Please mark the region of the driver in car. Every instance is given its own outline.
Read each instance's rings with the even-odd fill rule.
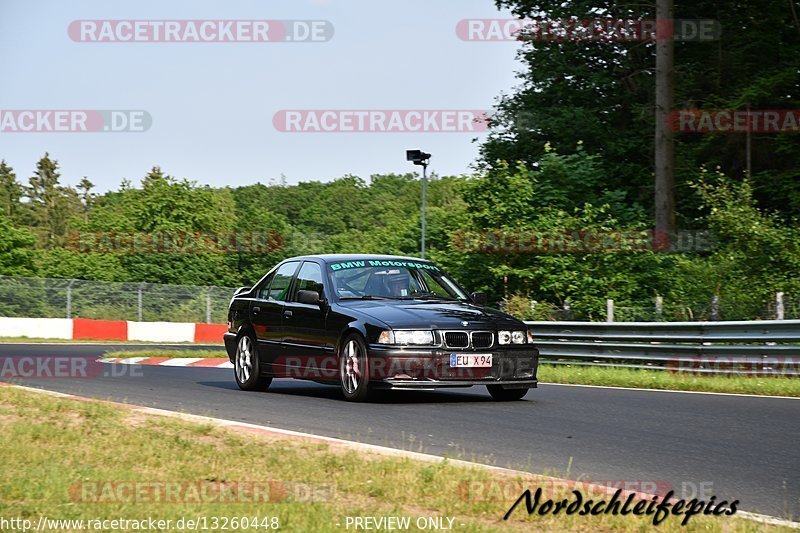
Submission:
[[[394,273],[387,275],[386,284],[388,291],[390,297],[405,297],[410,295],[410,277],[408,272],[402,272],[398,273]]]

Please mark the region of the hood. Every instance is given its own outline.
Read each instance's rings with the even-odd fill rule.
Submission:
[[[339,302],[341,306],[358,311],[382,322],[394,329],[494,329],[525,328],[524,323],[498,310],[469,303],[450,301],[408,300],[382,300],[378,301],[353,301]],[[466,327],[462,322],[468,322]]]

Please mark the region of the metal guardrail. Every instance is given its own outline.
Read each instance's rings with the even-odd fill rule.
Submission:
[[[534,334],[542,363],[582,366],[609,366],[629,368],[667,370],[679,372],[728,374],[800,376],[800,320],[774,320],[774,321],[634,323],[546,322],[526,322]]]

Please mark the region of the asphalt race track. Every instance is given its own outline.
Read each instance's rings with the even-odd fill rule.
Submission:
[[[20,384],[86,396],[265,425],[442,455],[459,455],[465,459],[558,476],[603,481],[622,480],[668,483],[687,497],[716,495],[718,500],[738,499],[742,510],[797,520],[800,516],[800,400],[675,393],[545,385],[529,393],[524,402],[495,403],[482,387],[431,392],[386,392],[369,404],[345,404],[337,388],[298,381],[276,380],[268,393],[248,393],[237,390],[231,370],[220,369],[135,366],[134,375],[18,380]],[[73,356],[93,359],[110,349],[120,349],[120,345],[28,345],[2,344],[0,356]]]

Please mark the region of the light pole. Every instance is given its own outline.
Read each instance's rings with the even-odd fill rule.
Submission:
[[[425,246],[426,224],[426,206],[427,168],[431,155],[420,150],[406,150],[407,161],[411,161],[414,165],[423,166],[422,191],[421,224],[421,258],[425,260]]]

